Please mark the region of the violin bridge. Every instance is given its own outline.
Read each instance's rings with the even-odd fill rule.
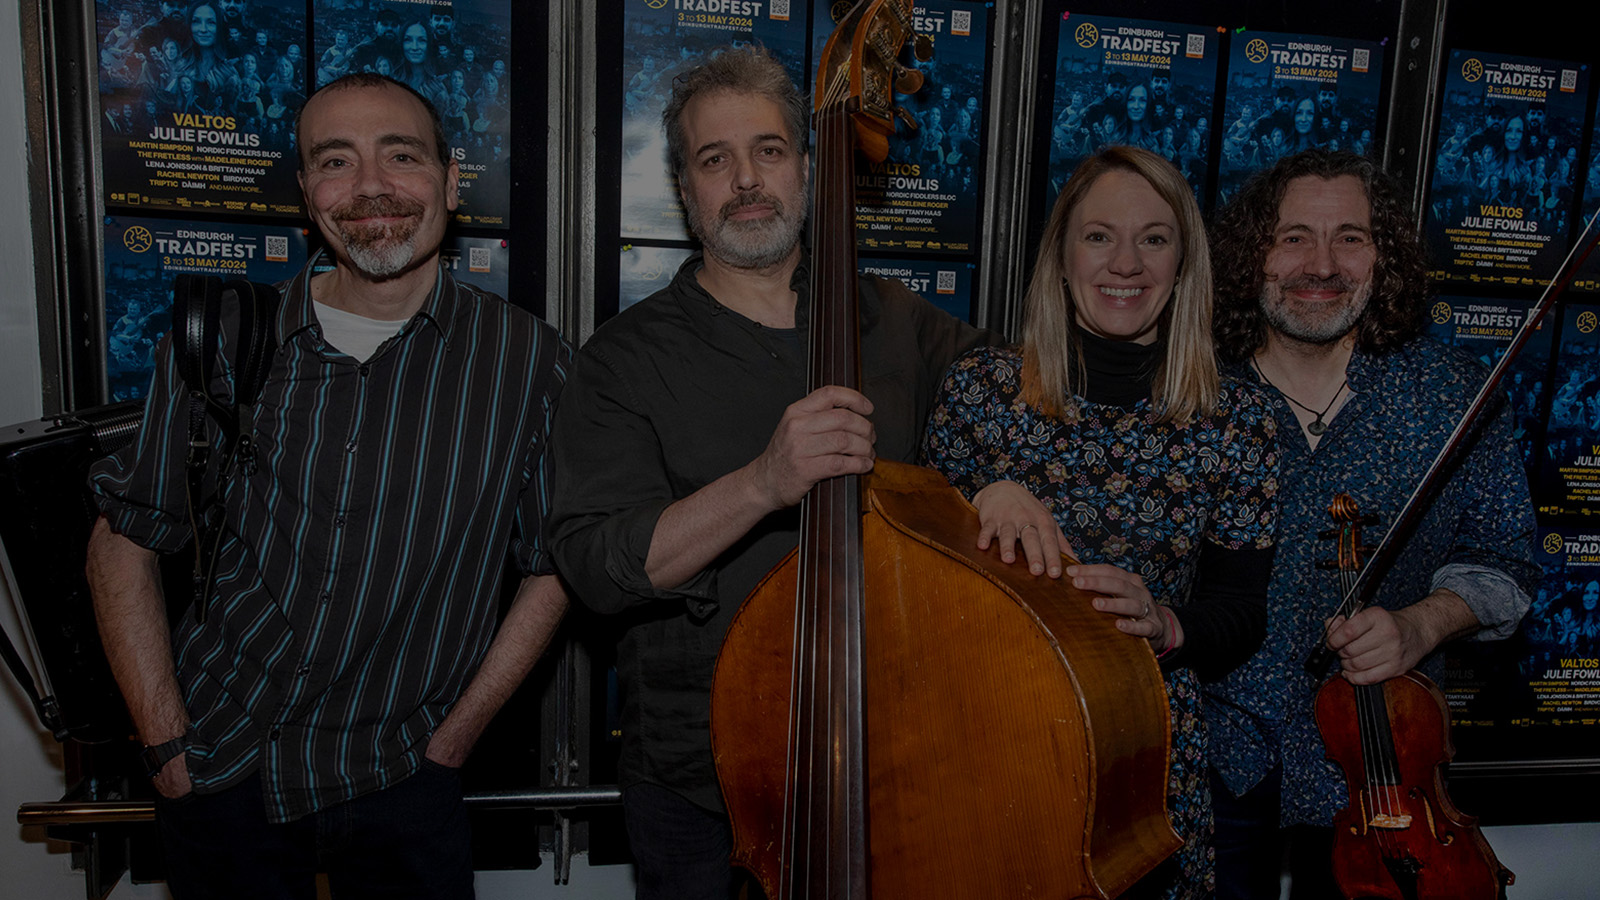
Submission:
[[[1414,818],[1410,815],[1398,814],[1376,813],[1369,821],[1369,827],[1376,829],[1395,830],[1404,830],[1409,828]]]

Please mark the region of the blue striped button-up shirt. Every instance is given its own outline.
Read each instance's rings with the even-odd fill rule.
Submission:
[[[226,521],[206,623],[187,610],[173,633],[178,680],[193,724],[188,766],[197,791],[214,793],[260,770],[270,819],[283,822],[394,783],[417,771],[429,737],[468,683],[492,639],[506,548],[524,575],[549,571],[542,531],[548,490],[544,449],[556,396],[564,381],[572,350],[548,325],[492,295],[455,281],[442,267],[433,294],[407,324],[367,361],[354,360],[326,342],[313,310],[308,284],[316,260],[285,286],[277,323],[280,344],[258,405],[244,420],[257,442],[255,471],[225,485]],[[188,401],[165,343],[136,444],[96,466],[90,480],[112,529],[155,551],[176,551],[190,540],[185,494]],[[226,369],[215,382],[225,392],[230,378]]]

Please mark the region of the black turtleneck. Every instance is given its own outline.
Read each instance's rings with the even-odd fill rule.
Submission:
[[[1185,666],[1194,668],[1202,679],[1209,680],[1222,676],[1249,658],[1261,644],[1266,628],[1266,597],[1275,550],[1246,547],[1228,549],[1207,539],[1200,548],[1191,595],[1196,601],[1173,609],[1185,632],[1185,643],[1178,651],[1161,659],[1163,671]],[[1151,396],[1151,386],[1166,349],[1160,341],[1147,345],[1111,340],[1078,330],[1087,378],[1082,397],[1090,403],[1129,409]]]
[[[1151,396],[1151,387],[1165,349],[1159,341],[1144,346],[1131,341],[1109,340],[1079,329],[1077,333],[1082,351],[1087,378],[1083,393],[1084,399],[1091,403],[1111,405],[1128,408]]]

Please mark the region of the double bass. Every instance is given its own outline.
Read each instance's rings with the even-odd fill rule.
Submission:
[[[711,738],[718,777],[734,829],[734,862],[754,873],[773,900],[840,897],[1011,898],[1115,897],[1179,846],[1165,814],[1169,716],[1161,674],[1147,642],[1121,633],[1086,593],[1002,562],[997,548],[978,552],[976,511],[935,471],[878,460],[872,473],[820,481],[803,500],[800,546],[759,584],[735,616],[719,657],[712,687]],[[909,0],[863,1],[844,18],[823,51],[815,95],[816,171],[808,390],[835,384],[860,389],[853,191],[855,151],[882,162],[896,121],[892,90],[915,91],[921,75],[896,61],[913,25]]]

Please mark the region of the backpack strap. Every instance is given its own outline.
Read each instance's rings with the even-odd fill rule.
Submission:
[[[242,427],[243,411],[253,406],[259,398],[276,344],[273,328],[279,293],[271,286],[236,279],[225,284],[217,276],[179,274],[174,283],[172,347],[179,375],[188,390],[189,406],[186,469],[187,506],[195,543],[195,564],[191,582],[197,622],[205,621],[225,515],[220,485],[239,471],[251,475],[257,466],[253,443]],[[239,307],[238,332],[230,367],[233,375],[232,397],[213,394],[212,381],[216,372],[222,307],[226,295],[233,295]],[[212,445],[205,428],[209,416],[221,429],[221,461],[213,473]]]

